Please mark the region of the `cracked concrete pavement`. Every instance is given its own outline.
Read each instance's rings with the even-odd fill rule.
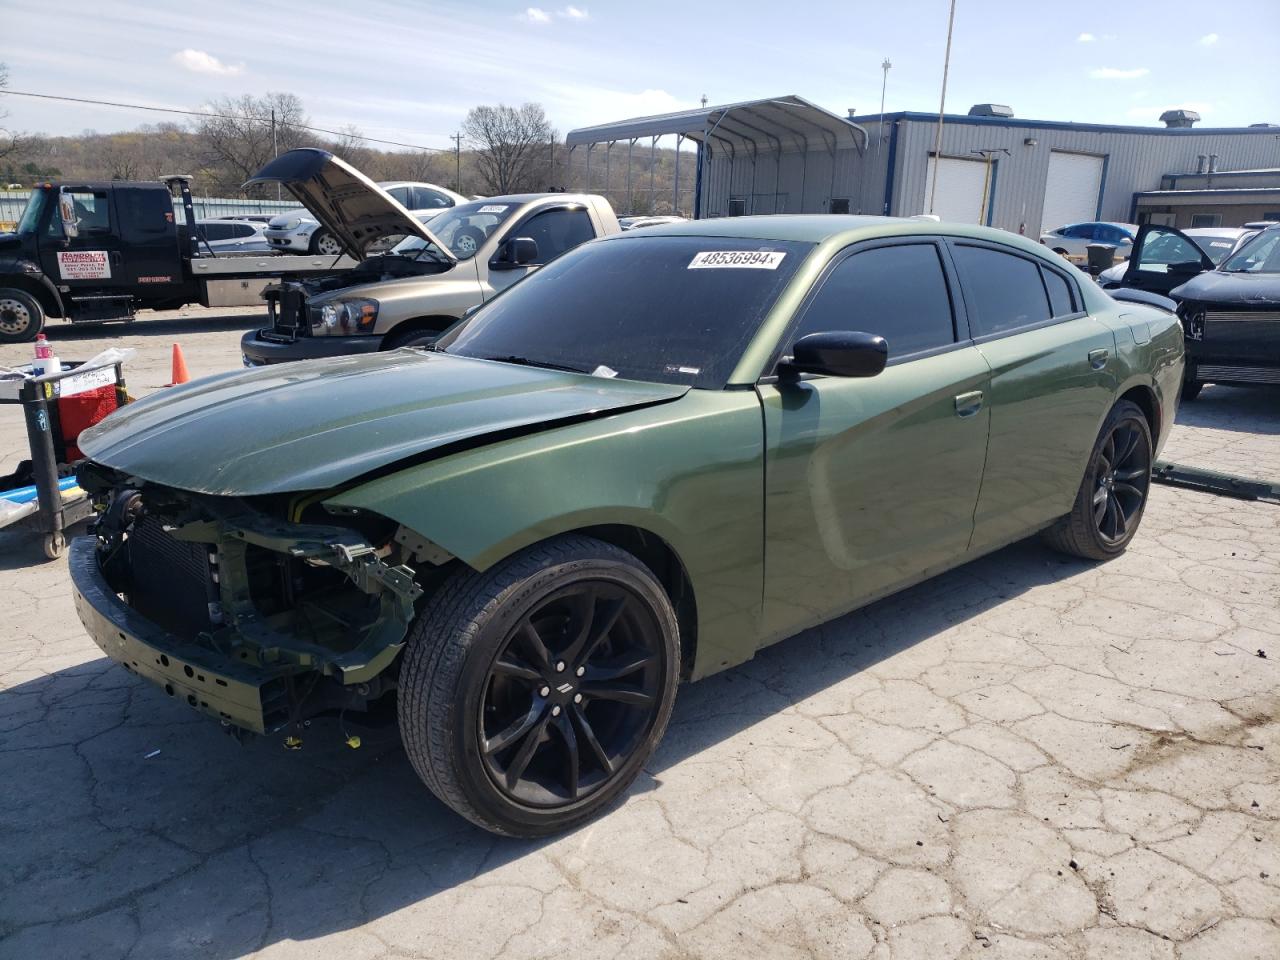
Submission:
[[[315,722],[298,753],[271,737],[242,748],[203,718],[105,660],[82,630],[70,600],[65,562],[45,563],[33,536],[0,534],[0,958],[349,958],[716,957],[1036,960],[1275,960],[1280,945],[1280,507],[1156,486],[1140,533],[1127,555],[1101,566],[1066,560],[1029,540],[769,649],[742,667],[681,689],[670,729],[657,755],[620,808],[574,834],[536,843],[495,839],[466,825],[425,792],[396,744],[394,729],[362,730],[363,748],[346,749],[333,722]],[[1211,387],[1181,414],[1167,458],[1280,479],[1280,394]],[[112,344],[140,348],[128,371],[135,394],[167,382],[170,343],[181,341],[194,376],[236,366],[238,334],[257,319],[250,310],[215,322],[193,318],[143,321],[132,327],[50,332],[62,356],[75,359]],[[19,418],[0,413],[0,454],[9,470],[25,446]],[[0,364],[26,357],[26,346],[0,348]]]

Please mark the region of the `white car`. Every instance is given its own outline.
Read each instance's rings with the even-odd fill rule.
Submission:
[[[292,254],[319,254],[338,257],[343,251],[342,245],[330,231],[322,229],[318,221],[303,207],[272,217],[265,231],[267,241],[275,251]],[[392,181],[377,184],[398,202],[421,219],[430,217],[446,209],[468,201],[466,197],[435,184],[416,182]]]

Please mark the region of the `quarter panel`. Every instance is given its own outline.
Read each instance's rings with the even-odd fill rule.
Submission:
[[[371,510],[409,527],[477,570],[483,570],[524,547],[561,533],[602,524],[628,524],[663,538],[677,553],[692,583],[697,609],[697,655],[693,671],[694,679],[750,658],[758,646],[763,564],[763,459],[759,398],[751,391],[692,391],[678,401],[491,445],[411,468],[338,494],[327,504]]]

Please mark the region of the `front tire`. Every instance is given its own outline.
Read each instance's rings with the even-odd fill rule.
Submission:
[[[310,242],[310,250],[313,255],[338,256],[344,252],[342,245],[332,233],[325,229],[321,228],[314,233]]]
[[[557,538],[521,552],[480,574],[465,570],[446,583],[412,626],[400,678],[399,723],[406,751],[417,773],[436,796],[473,823],[499,835],[543,837],[580,825],[616,801],[638,774],[664,733],[674,701],[680,661],[678,624],[668,596],[654,574],[630,553],[593,538],[573,535]]]
[[[27,292],[13,288],[2,288],[0,292],[0,343],[20,343],[34,340],[44,327],[45,321],[45,313],[38,301]]]
[[[1119,401],[1109,414],[1095,443],[1071,513],[1045,531],[1045,539],[1056,550],[1085,559],[1106,560],[1121,554],[1136,533],[1142,517],[1149,490],[1154,448],[1149,425],[1142,410],[1131,401]]]

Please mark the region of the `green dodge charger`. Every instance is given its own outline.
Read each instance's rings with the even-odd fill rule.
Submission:
[[[70,560],[79,614],[107,655],[239,734],[285,731],[320,713],[366,710],[393,694],[405,751],[428,788],[459,813],[495,833],[536,837],[578,825],[620,797],[655,748],[669,720],[679,680],[696,680],[749,659],[760,648],[1039,531],[1059,550],[1102,561],[1124,550],[1142,519],[1153,459],[1171,428],[1183,367],[1183,337],[1173,314],[1115,300],[1038,244],[995,230],[913,220],[840,216],[771,216],[662,226],[582,245],[492,299],[430,348],[296,363],[207,378],[128,405],[82,438],[80,481],[100,507],[94,535],[74,541]]]

